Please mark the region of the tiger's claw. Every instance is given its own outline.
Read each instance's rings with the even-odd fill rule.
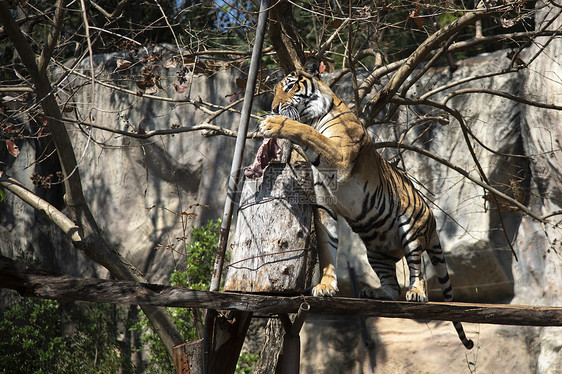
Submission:
[[[319,284],[313,288],[312,291],[312,296],[317,297],[332,297],[336,295],[337,289],[330,285],[323,284]]]

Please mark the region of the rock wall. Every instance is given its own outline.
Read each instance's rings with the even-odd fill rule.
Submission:
[[[221,215],[235,139],[220,136],[207,138],[196,132],[139,140],[93,128],[69,125],[88,202],[106,237],[153,282],[164,283],[182,257],[165,246],[177,246],[191,224],[198,225]],[[519,259],[515,261],[499,223],[498,214],[484,190],[447,167],[412,152],[381,149],[384,156],[397,162],[418,184],[421,192],[432,202],[458,300],[502,302],[536,305],[561,305],[562,273],[562,230],[555,225],[561,216],[552,216],[545,225],[525,215],[505,209],[502,215],[507,235]],[[368,318],[367,325],[376,346],[364,347],[356,318],[310,316],[303,329],[301,370],[305,373],[378,373],[412,371],[423,373],[464,372],[561,373],[562,329],[553,328],[502,327],[480,324],[465,324],[468,334],[478,346],[467,354],[449,323]],[[562,184],[561,164],[562,112],[545,109],[486,94],[457,95],[447,103],[463,115],[469,128],[482,144],[472,141],[478,160],[493,185],[531,207],[533,211],[546,216],[562,209]],[[82,255],[52,225],[8,193],[0,211],[0,253],[13,257],[22,252],[57,270],[74,275],[107,277],[107,273]],[[77,91],[76,104],[79,119],[93,118],[97,125],[127,129],[142,127],[145,131],[200,124],[206,117],[191,104],[151,100],[97,85],[93,103],[89,88]],[[448,125],[429,118],[444,115],[427,107],[408,107],[400,111],[391,123],[370,128],[375,141],[397,141],[402,138],[444,158],[478,178],[475,164],[469,153],[458,122],[446,116]],[[545,37],[526,50],[521,59],[528,61],[548,42],[544,51],[523,71],[474,81],[434,95],[433,99],[442,100],[452,91],[465,87],[493,88],[540,102],[562,105],[561,65],[562,40]],[[444,67],[430,70],[415,91],[418,96],[446,83],[508,67],[507,51],[498,51],[461,62],[454,74]],[[361,244],[342,221],[339,259],[340,296],[349,294],[347,260],[354,267],[362,283],[375,285],[378,281],[368,265]],[[189,97],[223,105],[230,104],[226,96],[235,93],[237,73],[219,71],[211,77],[195,76]],[[21,155],[8,166],[7,173],[31,187],[30,178],[34,170],[43,174],[45,165],[33,163],[42,149],[39,143],[28,142],[20,145]],[[119,54],[96,57],[96,71],[117,81],[124,76],[114,72]],[[185,98],[173,89],[176,70],[163,68],[161,97]],[[239,116],[227,113],[212,123],[235,130]],[[60,188],[47,191],[35,187],[36,192],[61,206]],[[427,266],[431,300],[440,300],[440,293]],[[245,163],[250,164],[259,142],[249,139]],[[267,109],[271,98],[258,98],[254,110]],[[412,125],[412,117],[426,115],[429,121]],[[337,91],[344,97],[350,84],[342,82]],[[553,15],[543,10],[538,19],[548,19]],[[79,87],[83,80],[68,81],[70,87]],[[180,212],[196,212],[195,218],[188,218]],[[87,60],[82,66],[85,75],[90,73]],[[400,272],[408,266],[397,264]],[[560,19],[550,27],[560,27]]]
[[[153,282],[166,283],[171,272],[182,259],[169,245],[178,251],[183,243],[177,239],[189,235],[192,225],[197,226],[222,216],[228,176],[236,138],[221,136],[205,137],[198,131],[141,140],[120,135],[93,127],[68,124],[68,128],[76,153],[85,196],[106,238]],[[141,128],[145,131],[169,129],[178,126],[190,126],[202,124],[208,115],[187,102],[173,103],[165,99],[186,99],[187,93],[178,94],[171,83],[176,81],[177,69],[160,68],[161,84],[164,88],[158,94],[163,100],[149,99],[98,84],[95,88],[95,97],[92,102],[91,88],[79,89],[86,81],[80,78],[69,80],[65,89],[77,91],[73,99],[78,119],[100,126],[136,132]],[[31,209],[8,193],[6,202],[0,214],[0,246],[2,254],[12,256],[24,252],[55,270],[77,275],[106,276],[106,272],[76,251],[69,242]],[[6,170],[9,175],[21,181],[42,196],[62,207],[62,190],[55,187],[49,190],[33,186],[30,179],[33,172],[44,174],[52,172],[56,164],[48,171],[33,163],[45,146],[36,142],[27,142],[20,145],[21,153]],[[241,90],[235,83],[237,72],[221,70],[210,76],[197,75],[193,80],[190,92],[190,99],[226,106],[230,104],[229,96]],[[95,56],[96,74],[115,82],[125,79],[132,71],[115,72],[118,58],[127,58],[126,54]],[[238,127],[239,115],[227,112],[211,123],[234,131]],[[261,140],[248,140],[244,165],[250,164]],[[263,97],[256,97],[255,112],[266,105]],[[89,60],[82,63],[79,73],[89,74]],[[119,85],[134,92],[140,91],[131,80],[130,85]],[[60,91],[61,100],[66,100],[65,92]],[[251,130],[256,129],[255,122],[251,126]]]

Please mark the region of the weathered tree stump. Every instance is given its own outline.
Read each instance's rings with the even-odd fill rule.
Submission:
[[[277,294],[302,294],[310,285],[315,257],[313,234],[313,209],[311,203],[312,179],[310,167],[305,163],[273,163],[266,168],[262,177],[245,180],[240,200],[235,237],[232,247],[232,253],[224,287],[224,291],[234,291]]]

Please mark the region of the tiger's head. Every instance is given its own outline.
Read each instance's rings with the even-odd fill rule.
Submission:
[[[295,71],[287,76],[275,86],[275,95],[272,104],[272,111],[277,114],[305,123],[310,124],[326,115],[331,110],[333,103],[333,94],[327,85],[316,78],[302,71]]]

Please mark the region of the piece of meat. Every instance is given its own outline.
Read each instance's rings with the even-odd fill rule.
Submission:
[[[260,177],[263,175],[263,171],[268,164],[273,161],[279,161],[281,154],[282,149],[277,143],[276,138],[265,138],[262,143],[256,155],[254,163],[244,169],[244,174],[246,177],[251,179]]]

